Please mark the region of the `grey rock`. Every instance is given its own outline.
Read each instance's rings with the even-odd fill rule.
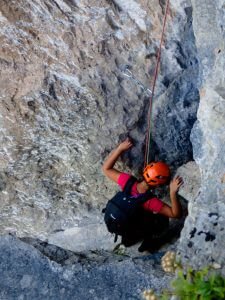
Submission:
[[[114,245],[114,235],[110,234],[107,230],[104,222],[100,221],[87,225],[74,227],[69,229],[51,234],[48,238],[48,242],[68,250],[75,251],[84,251],[88,249],[91,250],[102,249],[109,250],[113,249]]]
[[[101,170],[102,161],[115,145],[128,134],[135,140],[136,146],[128,154],[123,156],[118,166],[128,171],[132,168],[137,175],[143,169],[145,136],[147,125],[147,112],[149,104],[148,91],[151,87],[162,24],[164,6],[159,1],[153,1],[154,11],[146,4],[132,0],[122,1],[46,1],[32,2],[25,0],[7,2],[0,0],[1,18],[0,40],[1,90],[0,116],[1,130],[0,171],[5,175],[1,193],[0,228],[1,233],[15,233],[21,237],[35,237],[55,243],[62,242],[61,246],[71,249],[72,245],[81,245],[81,234],[74,234],[72,240],[68,240],[68,232],[87,226],[86,232],[91,234],[90,227],[94,223],[92,235],[96,239],[85,239],[89,248],[101,247],[105,248],[110,239],[105,239],[104,229],[98,225],[102,210],[107,200],[116,192],[116,186],[103,177]],[[151,154],[151,159],[164,159],[175,167],[192,159],[192,146],[189,139],[190,132],[196,117],[199,97],[197,88],[198,66],[195,43],[192,27],[192,12],[190,3],[185,1],[170,7],[175,17],[168,21],[154,103]],[[132,78],[124,75],[126,69],[132,73]]]
[[[194,202],[199,193],[200,193],[201,179],[199,168],[197,164],[193,161],[192,161],[178,168],[176,176],[177,175],[182,176],[184,184],[180,187],[179,191],[179,195],[183,197],[185,199],[190,202]]]
[[[170,276],[163,273],[160,269],[159,262],[163,253],[156,256],[134,259],[122,257],[101,264],[91,263],[87,265],[88,257],[85,264],[81,260],[68,267],[62,266],[49,260],[38,251],[31,246],[24,243],[12,237],[6,236],[0,238],[0,250],[1,258],[0,267],[1,271],[0,278],[0,299],[7,299],[85,299],[89,298],[98,299],[141,299],[141,293],[150,286],[158,291],[167,286]]]
[[[224,250],[225,245],[224,232],[225,222],[224,213],[225,209],[224,200],[224,167],[225,163],[224,156],[225,146],[224,142],[225,134],[225,110],[223,92],[222,86],[225,80],[224,73],[224,64],[225,62],[223,53],[225,44],[224,33],[224,29],[221,25],[224,19],[224,4],[220,1],[192,1],[193,7],[193,17],[194,21],[193,26],[197,45],[201,71],[199,83],[199,87],[201,90],[201,99],[197,117],[198,121],[195,125],[191,134],[191,138],[194,148],[194,157],[199,167],[201,176],[201,191],[190,208],[188,217],[182,234],[179,248],[184,261],[196,267],[217,263],[222,265],[222,271],[224,275],[224,271],[225,255]]]
[[[137,176],[143,168],[149,96],[156,60],[165,6],[162,1],[153,1],[149,4],[132,0],[94,1],[42,0],[37,2],[24,0],[14,1],[0,0],[0,67],[1,71],[0,134],[1,147],[0,152],[0,233],[15,233],[21,237],[37,237],[45,241],[49,240],[68,249],[75,249],[82,237],[80,229],[85,227],[88,234],[99,232],[99,239],[87,240],[81,247],[104,247],[103,227],[98,229],[97,224],[106,201],[115,193],[116,187],[102,176],[100,169],[102,162],[111,149],[129,133],[137,144],[128,154],[124,155],[117,166],[126,171],[133,170]],[[225,226],[224,211],[224,164],[224,119],[224,11],[223,1],[182,1],[172,0],[162,52],[159,77],[157,81],[152,116],[150,160],[166,160],[174,169],[194,159],[199,166],[201,181],[200,194],[189,202],[189,214],[180,240],[179,249],[182,260],[196,267],[215,262],[221,265],[224,273],[224,230]],[[26,269],[17,275],[7,271],[3,261],[5,281],[1,296],[9,295],[20,299],[27,298],[21,291],[31,285],[33,290],[28,293],[28,298],[37,297],[75,297],[66,287],[70,277],[81,298],[86,296],[76,283],[88,278],[75,279],[70,271],[66,271],[63,278],[62,269],[56,268],[58,274],[55,278],[53,265],[20,243],[18,252],[22,256],[14,259],[15,267],[8,256],[11,269],[20,272],[26,263],[38,267],[30,273]],[[103,278],[117,273],[118,266],[111,270],[108,265],[103,265],[93,282],[88,281],[87,290],[92,292],[92,283],[100,290],[91,296],[100,295],[103,287],[111,292],[119,281],[121,285],[127,283],[119,274],[116,282],[106,283],[102,288],[96,284]],[[43,265],[50,274],[48,279],[54,286],[51,291],[43,282],[39,295],[36,280],[44,281]],[[132,283],[135,287],[134,266],[121,263],[122,272],[127,268],[131,275],[128,287],[133,293]],[[2,249],[11,255],[17,247],[11,239],[2,241]],[[67,234],[75,228],[79,230],[70,241]],[[132,77],[125,76],[126,69],[132,73]],[[95,220],[93,230],[89,230],[92,220]],[[15,291],[9,291],[14,282],[16,287]],[[127,292],[126,299],[132,297]],[[122,297],[118,292],[115,297]]]

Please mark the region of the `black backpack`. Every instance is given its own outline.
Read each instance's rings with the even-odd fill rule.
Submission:
[[[115,243],[117,240],[118,235],[124,236],[129,230],[130,225],[135,222],[135,218],[139,209],[140,209],[141,205],[149,199],[155,196],[149,191],[144,194],[140,194],[140,196],[135,197],[131,195],[131,191],[133,184],[138,180],[134,177],[132,175],[127,182],[125,186],[123,191],[118,192],[113,198],[109,200],[105,208],[102,212],[105,213],[104,218],[108,231],[115,234]]]

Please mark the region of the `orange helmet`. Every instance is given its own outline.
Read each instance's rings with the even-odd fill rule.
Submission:
[[[149,164],[148,164],[144,170],[143,175],[145,180],[149,185],[154,186],[166,184],[169,180],[170,176],[170,170],[167,164],[163,162],[153,162]]]

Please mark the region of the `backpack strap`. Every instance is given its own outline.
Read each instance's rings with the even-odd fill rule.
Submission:
[[[131,176],[126,183],[123,191],[125,194],[129,195],[131,194],[131,190],[133,185],[137,180],[134,176]]]
[[[115,234],[114,241],[114,243],[116,243],[118,238],[118,234]]]
[[[155,197],[153,193],[152,193],[149,189],[146,193],[142,194],[135,199],[138,204],[142,204],[149,200],[151,198]]]
[[[154,197],[154,195],[149,189],[146,193],[142,194],[139,196],[135,198],[136,203],[141,204],[145,203],[149,199]],[[131,176],[128,180],[126,184],[125,185],[123,192],[128,195],[132,194],[131,193],[131,190],[133,185],[137,180],[138,179],[133,176]]]

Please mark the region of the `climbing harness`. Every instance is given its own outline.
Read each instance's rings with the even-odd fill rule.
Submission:
[[[152,107],[153,99],[155,90],[156,82],[158,75],[159,64],[160,62],[162,45],[164,36],[167,18],[167,17],[169,10],[169,0],[167,0],[166,5],[164,18],[162,31],[159,49],[158,50],[156,65],[155,69],[154,74],[153,86],[151,92],[152,92],[150,98],[149,102],[148,119],[148,125],[146,139],[145,159],[144,163],[144,167],[146,167],[148,165],[149,161],[149,153],[150,145],[151,127],[151,123]]]

